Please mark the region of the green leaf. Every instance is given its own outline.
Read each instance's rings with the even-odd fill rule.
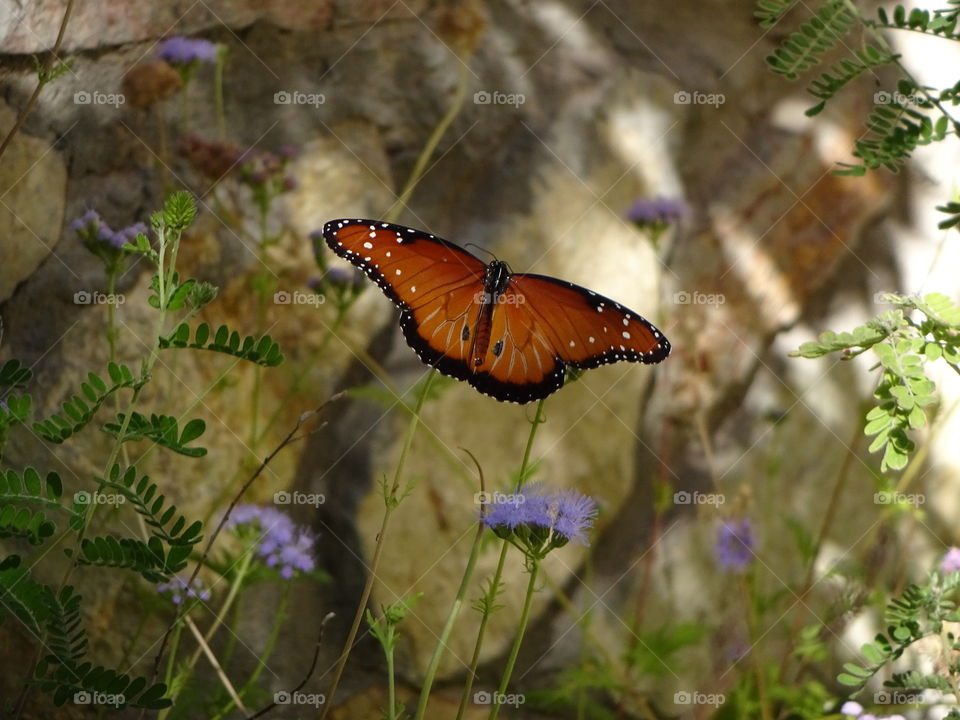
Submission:
[[[174,348],[189,348],[205,350],[231,355],[266,367],[273,367],[282,363],[284,359],[279,346],[269,335],[264,335],[257,339],[251,336],[242,338],[238,332],[233,332],[225,325],[221,325],[216,331],[213,342],[207,343],[211,331],[209,325],[202,323],[196,330],[193,343],[189,342],[190,330],[184,322],[169,337],[159,339],[161,349]]]
[[[199,436],[205,427],[202,421],[193,420],[188,423],[182,435],[179,431],[177,419],[171,416],[153,414],[148,418],[139,413],[133,412],[125,431],[120,438],[120,432],[126,416],[122,413],[117,414],[117,421],[105,424],[103,430],[112,436],[118,438],[123,442],[149,439],[160,445],[180,454],[191,457],[202,457],[208,452],[204,447],[186,447],[187,443]]]
[[[0,366],[0,387],[17,388],[25,386],[32,376],[32,372],[16,359],[9,359]]]

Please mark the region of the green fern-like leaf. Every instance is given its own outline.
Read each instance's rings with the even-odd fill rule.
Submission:
[[[202,539],[202,521],[196,521],[188,526],[184,515],[178,515],[176,507],[172,505],[165,507],[165,496],[158,493],[157,485],[150,482],[148,476],[142,476],[138,481],[135,467],[131,467],[121,474],[121,467],[115,464],[111,471],[109,480],[103,481],[103,486],[117,490],[127,499],[144,519],[154,536],[171,545],[193,546]]]
[[[114,393],[123,388],[136,388],[142,381],[135,378],[132,372],[127,366],[110,362],[108,366],[108,373],[111,383],[109,387],[104,380],[94,373],[89,374],[86,382],[81,383],[81,395],[75,395],[63,404],[61,413],[55,414],[48,419],[34,423],[33,428],[42,437],[50,442],[61,443],[79,431],[88,424],[105,401]]]
[[[819,64],[821,55],[836,45],[849,31],[854,21],[853,17],[842,0],[832,0],[818,10],[815,15],[787,38],[782,43],[767,59],[767,63],[773,71],[790,79],[796,79],[802,73]]]
[[[909,9],[901,5],[896,5],[893,10],[892,19],[884,8],[877,8],[878,24],[889,29],[904,29],[952,39],[960,39],[956,32],[957,23],[960,12],[960,8],[929,10],[918,8]]]
[[[759,0],[754,15],[757,19],[760,26],[766,29],[772,27],[793,7],[797,4],[798,0]]]
[[[15,561],[4,561],[4,567],[0,572],[0,615],[6,614],[14,616],[35,636],[39,637],[44,631],[50,612],[50,599],[54,593],[49,587],[33,580],[28,569],[20,566],[18,557]]]
[[[817,79],[813,80],[807,90],[812,95],[822,100],[819,104],[807,110],[805,114],[811,116],[818,114],[823,108],[826,102],[852,81],[864,72],[894,62],[898,56],[886,52],[872,45],[867,44],[862,49],[855,52],[853,58],[846,58],[833,65]]]
[[[884,167],[897,173],[916,147],[942,140],[947,135],[949,120],[943,115],[934,122],[929,116],[918,110],[894,100],[889,104],[877,104],[869,116],[866,125],[872,136],[856,141],[853,154],[862,160],[865,168],[869,170]]]
[[[32,376],[32,372],[16,359],[9,359],[0,368],[0,387],[17,388],[25,386]]]
[[[181,432],[176,418],[172,416],[153,414],[148,418],[138,412],[133,412],[128,425],[122,437],[119,435],[125,419],[125,414],[121,413],[117,414],[117,421],[105,424],[103,430],[112,436],[118,438],[123,442],[149,439],[162,446],[188,457],[201,457],[207,454],[207,448],[186,446],[205,432],[205,422],[200,419],[193,419],[186,424]]]
[[[193,342],[190,342],[190,330],[187,324],[183,322],[168,338],[160,338],[160,348],[190,348],[206,350],[231,355],[267,367],[273,367],[282,363],[283,357],[278,344],[267,334],[257,339],[251,336],[241,338],[239,333],[231,330],[225,325],[221,325],[214,334],[211,341],[211,327],[205,322],[197,327]]]
[[[22,537],[37,546],[56,532],[56,525],[47,517],[46,510],[63,510],[60,500],[62,493],[62,481],[55,472],[48,473],[44,481],[33,467],[27,467],[21,475],[14,470],[0,471],[0,537]]]
[[[161,540],[155,536],[150,538],[147,543],[131,538],[118,538],[108,535],[83,540],[77,557],[79,564],[132,570],[138,573],[151,583],[159,583],[168,581],[172,575],[184,568],[192,546],[188,545],[173,546],[165,553]],[[74,555],[68,551],[69,556]]]
[[[9,395],[0,402],[0,429],[9,427],[15,424],[22,424],[26,422],[29,417],[32,407],[32,398],[28,395]]]

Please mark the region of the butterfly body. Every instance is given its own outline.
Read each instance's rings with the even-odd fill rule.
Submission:
[[[453,243],[411,228],[372,220],[332,220],[324,226],[323,235],[330,248],[368,274],[401,311],[400,325],[407,341],[422,360],[446,374],[465,381],[498,400],[524,403],[543,398],[563,385],[565,367],[590,368],[617,361],[657,363],[670,353],[670,344],[657,328],[629,309],[586,288],[547,276],[512,272],[506,263],[497,259],[487,264]]]

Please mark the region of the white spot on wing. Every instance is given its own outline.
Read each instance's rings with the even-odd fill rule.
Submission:
[[[402,274],[402,272],[399,268],[395,270],[395,274],[398,276]]]
[[[368,241],[364,243],[363,246],[366,249],[371,249],[373,248],[373,244],[370,242]]]

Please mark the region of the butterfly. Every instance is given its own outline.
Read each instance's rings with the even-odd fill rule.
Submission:
[[[500,401],[526,403],[546,397],[563,385],[566,367],[585,369],[619,361],[657,363],[669,356],[671,345],[663,333],[635,312],[584,287],[544,275],[513,273],[505,262],[497,260],[486,263],[452,242],[413,228],[367,219],[337,219],[325,223],[322,234],[330,249],[365,272],[401,310],[400,325],[406,340],[422,361]]]

